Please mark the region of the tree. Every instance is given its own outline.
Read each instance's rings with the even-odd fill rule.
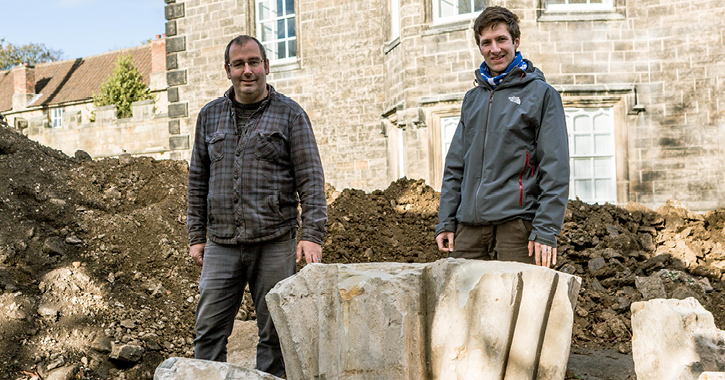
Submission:
[[[55,50],[48,48],[43,44],[36,44],[32,43],[20,46],[8,43],[3,39],[0,39],[0,70],[6,70],[25,63],[34,64],[56,61],[62,58],[63,52],[60,50]]]
[[[142,75],[135,66],[131,55],[124,55],[118,57],[115,63],[113,73],[101,84],[100,93],[93,96],[95,107],[111,105],[117,105],[117,118],[124,118],[132,116],[131,103],[138,101],[145,100],[154,98],[147,86],[143,81]]]

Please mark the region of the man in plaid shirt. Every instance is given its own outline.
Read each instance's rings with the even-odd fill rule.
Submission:
[[[257,350],[257,369],[279,376],[286,372],[277,334],[267,308],[264,296],[276,283],[296,273],[296,263],[304,256],[307,263],[321,263],[321,248],[327,220],[323,170],[317,146],[307,114],[298,104],[266,83],[269,65],[264,48],[258,40],[249,36],[238,36],[226,46],[224,68],[233,85],[225,95],[207,104],[199,113],[189,171],[187,226],[190,240],[190,254],[194,262],[203,267],[199,284],[200,295],[196,313],[195,359],[226,361],[227,340],[232,331],[235,316],[240,306],[245,286],[249,285],[255,307],[259,334]],[[299,203],[302,211],[300,241],[296,243]]]

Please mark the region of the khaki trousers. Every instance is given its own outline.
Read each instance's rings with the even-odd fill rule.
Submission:
[[[458,224],[454,239],[454,251],[449,253],[449,257],[456,258],[487,260],[512,261],[530,264],[535,264],[535,256],[528,256],[528,238],[532,229],[532,222],[521,219],[515,219],[502,224],[481,226],[473,226]]]

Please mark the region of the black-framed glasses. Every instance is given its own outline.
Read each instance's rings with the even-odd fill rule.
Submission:
[[[247,62],[241,60],[232,62],[227,64],[229,67],[238,70],[242,70],[246,67],[244,66],[249,64],[250,68],[255,68],[259,67],[262,62],[262,61],[257,59],[253,59]]]

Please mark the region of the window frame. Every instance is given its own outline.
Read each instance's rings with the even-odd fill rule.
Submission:
[[[537,17],[537,22],[567,22],[590,21],[620,21],[626,19],[626,13],[625,0],[606,0],[608,5],[604,6],[597,4],[556,4],[552,7],[547,5],[548,0],[538,0]]]
[[[637,104],[634,85],[621,83],[623,84],[593,85],[552,85],[561,95],[562,103],[565,109],[569,107],[582,108],[604,108],[611,107],[613,112],[614,138],[615,151],[614,153],[616,169],[616,193],[617,205],[625,205],[631,200],[630,183],[635,179],[630,179],[630,165],[629,161],[630,153],[628,129],[630,125],[629,117],[638,113],[635,107]]]
[[[442,96],[424,97],[419,100],[422,107],[422,121],[421,125],[427,126],[428,150],[428,177],[432,187],[440,192],[442,182],[446,155],[443,151],[444,144],[443,139],[442,120],[446,118],[455,117],[461,118],[461,106],[465,93],[454,93]],[[455,124],[457,129],[458,123]]]
[[[576,12],[599,11],[607,11],[615,9],[615,0],[602,0],[602,4],[593,4],[589,3],[585,4],[553,4],[549,5],[549,0],[544,0],[544,3],[546,12]],[[567,3],[571,0],[565,0]]]
[[[253,4],[254,12],[255,37],[260,41],[265,48],[270,65],[281,66],[288,64],[293,64],[297,62],[299,57],[298,32],[299,28],[296,10],[298,5],[295,0],[291,0],[293,8],[292,13],[286,14],[287,1],[283,0],[283,16],[278,16],[267,19],[260,19],[261,15],[260,8],[261,4],[266,0],[254,0]],[[288,37],[288,30],[285,31],[285,38],[280,39],[278,38],[268,41],[263,40],[264,31],[263,26],[265,22],[278,22],[279,20],[287,20],[291,18],[295,21],[292,24],[294,31],[294,37]],[[274,58],[274,52],[266,47],[271,43],[277,44],[281,41],[285,41],[287,50],[285,53],[289,53],[290,46],[294,45],[295,52],[294,56],[290,56],[283,58]],[[284,25],[288,25],[286,21]],[[267,0],[270,1],[277,1],[275,0]]]
[[[567,131],[569,143],[570,160],[570,180],[569,199],[579,199],[587,203],[595,203],[602,204],[606,203],[617,204],[617,190],[616,145],[614,111],[613,107],[567,107],[565,110],[567,122]],[[591,136],[590,146],[596,149],[599,145],[596,140],[596,136],[608,136],[610,140],[609,152],[599,153],[592,151],[585,154],[576,154],[576,136]],[[583,194],[576,194],[576,183],[581,180],[590,181],[592,197],[584,199]],[[590,131],[574,131],[574,125],[578,117],[590,117]],[[589,176],[577,176],[575,161],[589,161]],[[607,192],[609,197],[598,197],[596,184],[597,180],[606,180],[610,181]],[[610,122],[606,131],[598,131],[594,122],[596,118],[606,116]],[[608,176],[599,175],[596,171],[596,163],[597,159],[607,161]]]
[[[453,23],[459,21],[475,19],[486,7],[489,1],[488,0],[484,0],[484,7],[480,10],[475,10],[475,0],[467,0],[471,2],[473,11],[469,13],[454,15],[455,16],[439,17],[438,15],[440,12],[440,2],[445,0],[431,0],[432,23],[435,25],[440,24],[444,24]]]
[[[439,163],[443,167],[445,167],[445,161],[448,151],[450,147],[450,142],[451,142],[460,121],[460,113],[457,115],[452,115],[440,116],[438,121],[440,126],[440,139],[441,159]],[[455,123],[449,125],[453,125],[453,129],[451,135],[451,139],[448,141],[445,131],[445,120],[450,120],[455,119]],[[445,146],[448,145],[448,147]]]
[[[63,117],[65,110],[63,107],[55,107],[50,109],[50,127],[53,128],[62,128],[63,126]]]
[[[400,37],[400,0],[390,0],[390,36],[389,41],[393,41]]]

